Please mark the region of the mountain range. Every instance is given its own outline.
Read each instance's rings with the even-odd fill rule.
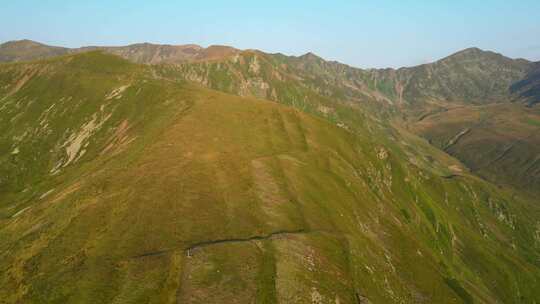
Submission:
[[[447,100],[474,103],[489,103],[505,101],[509,99],[526,101],[530,106],[538,101],[538,79],[540,63],[530,61],[523,59],[511,59],[497,53],[470,47],[433,63],[408,68],[392,69],[374,69],[364,70],[355,68],[336,62],[327,62],[311,52],[297,58],[280,54],[269,54],[258,51],[244,51],[226,46],[213,45],[206,48],[193,44],[181,45],[164,45],[144,43],[121,46],[90,46],[78,48],[68,48],[44,45],[30,40],[8,41],[0,46],[0,62],[13,62],[33,60],[94,50],[101,50],[127,59],[135,63],[150,64],[175,64],[234,60],[240,56],[245,56],[252,52],[275,61],[285,60],[296,68],[296,72],[311,73],[310,77],[319,79],[327,82],[333,80],[342,86],[351,86],[361,91],[363,87],[380,93],[389,100],[412,103],[421,100]]]
[[[314,54],[291,56],[217,46],[135,44],[123,47],[88,47],[69,49],[24,40],[0,44],[0,114],[0,303],[529,303],[537,303],[540,298],[540,150],[539,64],[475,48],[467,49],[430,64],[398,69],[361,69],[323,59]]]

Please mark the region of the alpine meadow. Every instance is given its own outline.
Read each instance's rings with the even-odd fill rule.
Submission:
[[[6,39],[0,46],[0,303],[308,303],[312,304],[441,303],[540,303],[540,61],[540,57],[517,58],[469,45],[433,61],[399,68],[359,68],[333,60],[325,60],[310,50],[303,55],[282,53],[223,45],[144,43],[108,46],[97,38],[98,46],[66,47],[24,39]],[[21,35],[66,41],[60,29],[43,36],[47,27],[31,22],[11,35],[4,25],[0,38]],[[111,37],[121,37],[128,30],[123,22],[138,14],[112,21]],[[67,32],[84,30],[88,17]],[[332,37],[322,30],[320,39],[344,39],[342,34]],[[59,10],[54,16],[67,23],[72,21]],[[232,12],[214,3],[218,15]],[[35,7],[29,17],[49,9]],[[297,9],[284,1],[280,10]],[[495,28],[502,20],[489,19]],[[137,19],[151,27],[150,20]],[[365,48],[378,47],[366,42]]]

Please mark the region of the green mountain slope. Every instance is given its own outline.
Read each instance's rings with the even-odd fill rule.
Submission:
[[[415,132],[464,162],[468,167],[491,181],[535,192],[540,188],[540,162],[538,158],[540,139],[537,135],[540,118],[538,111],[527,107],[521,102],[510,103],[517,99],[529,104],[529,99],[519,99],[518,94],[534,98],[534,73],[529,71],[529,81],[518,82],[522,87],[513,86],[513,91],[509,89],[512,83],[523,77],[531,64],[525,61],[509,59],[498,54],[469,48],[432,64],[396,70],[360,70],[335,62],[328,62],[312,54],[296,57],[249,51],[217,61],[155,66],[156,73],[167,79],[187,79],[211,88],[243,96],[252,96],[277,101],[331,119],[337,123],[353,126],[362,122],[352,120],[347,110],[339,109],[338,104],[354,105],[371,116],[376,116],[382,119],[402,120]],[[459,142],[446,149],[450,141],[464,130],[468,130]]]
[[[537,193],[540,189],[540,107],[529,108],[522,105],[508,103],[482,106],[449,106],[443,111],[435,112],[409,124],[411,130],[427,139],[433,144],[460,159],[472,170],[478,174],[501,185],[509,185],[528,191]]]
[[[540,282],[540,215],[538,203],[506,192],[470,174],[456,161],[405,130],[391,127],[352,104],[336,103],[336,117],[295,104],[287,107],[259,99],[240,97],[209,90],[187,82],[167,80],[152,67],[133,64],[112,55],[92,52],[38,62],[0,65],[0,155],[0,299],[7,303],[354,303],[532,303],[540,297],[537,287]],[[317,102],[325,100],[324,94],[309,93]],[[308,97],[304,104],[316,104]]]
[[[526,99],[534,95],[534,87],[525,92],[530,84],[536,79],[538,64],[522,59],[510,59],[500,54],[475,48],[466,49],[432,63],[397,69],[359,69],[336,62],[329,62],[311,53],[298,57],[264,53],[259,51],[242,51],[226,46],[212,46],[205,48],[195,45],[163,45],[144,43],[113,47],[103,46],[92,46],[72,49],[50,46],[27,40],[8,42],[0,45],[0,62],[21,61],[58,56],[63,54],[83,52],[90,50],[102,50],[125,58],[133,62],[149,64],[173,64],[188,65],[193,62],[208,61],[218,61],[219,69],[232,73],[245,72],[237,66],[231,66],[229,62],[249,61],[253,56],[271,63],[279,75],[283,70],[302,80],[313,89],[339,96],[366,96],[391,103],[406,104],[415,104],[436,101],[446,101],[482,104],[506,101],[517,92],[523,90],[523,94],[516,95]],[[198,67],[190,70],[192,79],[207,82],[212,81],[207,77],[216,77],[213,73],[207,74],[204,68]],[[253,63],[252,72],[258,63]]]
[[[510,59],[499,54],[474,48],[470,48],[459,52],[433,63],[410,68],[399,69],[397,78],[404,86],[404,98],[410,101],[420,101],[441,100],[480,104],[506,101],[510,93],[509,89],[512,84],[525,76],[530,67],[531,63],[521,59]]]
[[[530,106],[540,103],[540,62],[536,62],[525,78],[513,84],[510,89],[512,93],[518,96],[518,98],[522,98],[526,100]]]

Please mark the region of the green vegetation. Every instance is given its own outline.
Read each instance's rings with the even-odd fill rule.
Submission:
[[[350,90],[320,74],[344,68],[309,54],[286,67],[280,65],[289,58],[254,55],[221,61],[171,66],[142,66],[96,51],[37,62],[0,65],[0,173],[0,299],[7,303],[357,303],[361,298],[376,303],[532,303],[540,297],[539,206],[535,200],[503,190],[469,173],[457,161],[399,126],[389,124],[390,110],[362,92]],[[194,81],[241,97],[201,87],[188,81]],[[366,98],[360,107],[347,98]],[[213,71],[208,78],[198,78],[207,71]]]
[[[530,108],[510,90],[512,84],[524,77],[535,64],[522,60],[510,59],[498,54],[473,48],[462,51],[436,62],[411,68],[374,70],[362,70],[334,62],[327,62],[311,53],[298,57],[267,54],[255,51],[246,51],[231,57],[209,62],[186,62],[179,65],[162,65],[155,68],[156,72],[166,78],[175,80],[180,79],[194,81],[210,88],[238,95],[272,100],[324,118],[351,130],[359,125],[366,126],[366,119],[357,119],[360,114],[380,119],[373,124],[380,124],[385,121],[398,121],[433,144],[461,160],[469,168],[490,181],[535,193],[540,189],[540,162],[538,158],[540,143],[537,126],[530,123],[540,119],[537,107]],[[509,103],[516,99],[523,102]],[[352,104],[356,111],[349,111]],[[509,149],[510,143],[516,143]]]
[[[517,104],[504,104],[495,105],[451,107],[446,111],[427,116],[420,121],[410,121],[409,126],[412,131],[430,140],[433,144],[460,159],[472,170],[479,175],[506,187],[510,186],[528,192],[533,196],[537,195],[540,188],[540,162],[538,156],[540,152],[540,124],[534,124],[540,116],[539,108],[530,108]]]
[[[532,126],[535,126],[540,127],[540,120],[536,119],[534,119],[530,118],[526,120],[526,123]]]
[[[463,302],[467,304],[471,304],[474,303],[472,296],[466,291],[456,279],[448,278],[446,278],[445,281],[460,297],[463,301]]]

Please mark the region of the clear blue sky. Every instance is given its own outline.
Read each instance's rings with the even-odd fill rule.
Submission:
[[[473,46],[496,51],[511,57],[522,57],[533,60],[540,60],[540,0],[499,1],[495,0],[364,1],[360,0],[340,1],[297,0],[283,1],[149,1],[95,0],[91,1],[49,0],[2,0],[0,6],[0,42],[25,38],[55,45],[74,47],[85,45],[121,45],[138,42],[179,44],[194,43],[202,45],[223,44],[243,49],[254,48],[269,52],[280,52],[292,55],[298,55],[311,51],[327,59],[336,60],[359,67],[394,67],[415,65],[435,60],[461,49]]]

